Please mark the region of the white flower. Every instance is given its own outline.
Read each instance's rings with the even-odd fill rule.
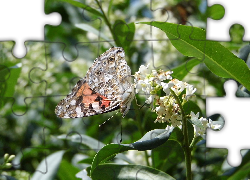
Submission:
[[[191,120],[197,120],[199,117],[199,113],[198,111],[196,115],[195,116],[194,112],[191,111],[190,116],[191,114]]]
[[[148,70],[149,64],[147,66],[141,65],[139,69],[139,72],[142,76],[143,75],[149,74]]]
[[[203,137],[204,140],[206,138],[202,135],[204,135],[206,131],[206,128],[200,128],[197,126],[196,125],[194,131],[195,129],[195,135],[196,137],[201,136]]]
[[[152,74],[155,78],[156,76],[157,78],[158,74],[156,70],[152,70]]]
[[[174,73],[172,72],[174,71],[168,71],[164,72],[162,71],[159,75],[158,77],[160,81],[167,80],[165,79],[171,80],[172,78],[170,74]]]
[[[177,79],[172,79],[171,75],[174,71],[153,70],[150,72],[148,68],[149,64],[147,66],[141,65],[138,72],[135,73],[134,86],[136,88],[135,92],[137,93],[142,92],[142,94],[146,95],[146,99],[145,103],[150,104],[151,110],[157,114],[157,118],[154,122],[166,123],[170,123],[171,126],[176,127],[182,127],[182,120],[181,109],[175,98],[172,93],[175,93],[178,97],[186,88],[186,94],[183,94],[181,105],[185,104],[191,94],[192,96],[196,90],[193,86],[185,82],[181,81]],[[194,123],[200,126],[196,128],[197,135],[203,135],[208,125],[208,121],[204,118],[199,119],[199,113],[195,114],[191,111],[191,119],[197,122]],[[161,97],[157,94],[162,94],[161,90],[167,94]],[[188,96],[186,99],[183,98]]]
[[[196,90],[196,88],[193,88],[193,85],[187,84],[186,85],[186,98],[187,100],[193,95]]]
[[[195,129],[194,128],[195,132],[195,135],[196,137],[201,136],[205,139],[205,136],[204,135],[206,131],[207,126],[208,128],[208,124],[209,124],[207,119],[203,117],[202,116],[199,120],[199,113],[198,111],[196,115],[195,113],[191,111],[190,116],[191,114],[191,119],[194,123],[196,121],[200,121],[202,125],[203,126],[199,125],[200,126],[194,125]]]
[[[163,114],[166,114],[166,108],[163,106],[159,106],[155,108],[155,110],[158,116],[161,115],[159,116],[163,116]]]
[[[206,118],[202,117],[199,119],[203,125],[204,128],[207,128],[208,126],[208,120]]]
[[[147,97],[147,101],[146,99],[145,103],[150,104],[153,102],[155,95],[150,95],[148,99]]]
[[[165,95],[169,95],[170,93],[170,88],[174,86],[174,84],[172,82],[168,83],[161,82],[161,86],[163,87],[163,91],[167,94]]]
[[[170,119],[171,123],[173,127],[176,127],[181,125],[181,116],[177,114],[176,114],[172,115],[172,117]]]
[[[170,81],[175,85],[172,87],[171,88],[175,93],[178,97],[185,88],[185,83],[181,81],[178,80],[178,79],[174,79]]]

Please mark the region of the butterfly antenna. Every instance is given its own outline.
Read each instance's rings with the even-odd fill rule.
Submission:
[[[117,114],[119,111],[116,112],[116,113],[106,120],[100,125],[98,126],[101,127],[103,125]]]

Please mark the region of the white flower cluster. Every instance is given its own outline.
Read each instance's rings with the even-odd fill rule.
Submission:
[[[174,127],[181,127],[182,123],[182,114],[181,109],[177,101],[176,96],[178,96],[181,104],[182,105],[190,99],[194,94],[196,90],[193,86],[185,82],[183,82],[177,79],[172,79],[172,75],[173,71],[154,70],[150,71],[149,69],[149,65],[145,66],[141,65],[138,72],[135,73],[135,80],[134,78],[136,93],[142,92],[146,97],[146,103],[151,105],[151,110],[157,114],[157,119],[153,122],[167,123]],[[212,123],[211,119],[207,120],[208,119],[202,117],[198,119],[200,113],[195,114],[191,111],[191,121],[196,122],[199,126],[193,125],[195,126],[196,136],[200,136],[204,135],[207,127],[215,129],[219,129],[218,125],[217,127],[212,127]],[[162,90],[164,91],[164,95],[162,97]]]

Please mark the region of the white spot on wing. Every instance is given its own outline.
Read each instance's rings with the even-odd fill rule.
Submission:
[[[98,109],[99,111],[100,105],[99,107],[99,102],[95,102],[91,104],[93,105],[92,106],[94,110]]]
[[[75,105],[76,104],[76,100],[72,100],[70,103],[70,105]]]
[[[76,107],[76,110],[75,108],[77,115],[77,117],[81,117],[83,114],[83,112],[82,112],[80,107]]]
[[[120,54],[121,57],[125,57],[125,55],[123,52],[121,53]]]

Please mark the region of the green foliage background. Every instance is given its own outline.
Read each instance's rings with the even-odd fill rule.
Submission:
[[[205,100],[201,95],[216,96],[224,96],[223,84],[226,78],[234,78],[247,88],[240,86],[240,92],[248,97],[249,76],[243,77],[239,75],[243,68],[246,72],[250,71],[244,63],[239,61],[230,51],[247,61],[239,52],[242,47],[247,47],[247,42],[241,42],[245,30],[239,25],[233,26],[230,31],[232,41],[219,43],[215,42],[207,42],[207,48],[214,46],[222,52],[219,53],[236,60],[239,66],[230,71],[229,64],[222,64],[221,68],[209,69],[209,63],[222,62],[215,57],[210,59],[202,59],[202,49],[196,55],[190,45],[198,46],[197,41],[190,42],[188,37],[189,33],[182,37],[182,43],[174,36],[175,24],[171,24],[151,23],[153,21],[180,23],[185,23],[177,10],[177,6],[192,10],[186,14],[189,21],[195,26],[205,30],[206,17],[211,16],[215,19],[223,14],[223,9],[213,10],[208,10],[203,0],[195,0],[187,2],[176,0],[165,2],[155,1],[151,4],[140,1],[105,1],[100,5],[107,16],[103,15],[95,1],[51,0],[53,1],[45,1],[45,13],[58,12],[62,15],[62,23],[59,27],[45,26],[45,32],[46,42],[27,42],[28,54],[22,59],[16,59],[11,52],[14,42],[0,42],[0,73],[1,77],[0,126],[0,158],[6,153],[16,155],[16,159],[12,163],[12,168],[0,170],[3,176],[12,176],[17,179],[26,179],[30,176],[34,179],[78,179],[74,176],[83,169],[87,168],[86,172],[90,173],[90,167],[98,151],[106,156],[103,146],[110,143],[117,144],[105,146],[106,148],[115,149],[120,147],[115,145],[122,143],[124,149],[115,151],[104,161],[117,164],[113,166],[107,163],[98,164],[100,169],[92,169],[93,179],[104,178],[104,167],[118,170],[126,179],[126,175],[133,175],[144,167],[145,173],[159,174],[155,177],[185,179],[185,167],[183,151],[178,143],[178,130],[174,131],[169,140],[155,149],[146,151],[128,150],[124,144],[133,143],[140,139],[148,132],[154,129],[166,129],[166,124],[154,123],[156,115],[150,111],[148,106],[143,106],[145,99],[143,95],[138,95],[129,112],[123,120],[120,113],[115,114],[113,118],[100,127],[101,124],[116,112],[86,118],[68,119],[60,119],[55,116],[54,109],[57,103],[68,94],[76,82],[83,77],[95,58],[112,46],[120,46],[124,48],[126,53],[126,59],[134,74],[138,70],[140,65],[150,63],[165,70],[173,68],[173,76],[194,85],[197,89],[197,102],[205,118]],[[227,149],[206,149],[204,139],[193,147],[192,155],[193,179],[226,178],[248,178],[249,170],[241,170],[248,165],[250,159],[248,150],[241,166],[235,169],[226,164]],[[204,31],[198,37],[205,42]],[[114,158],[114,153],[125,152],[120,154]],[[167,11],[171,12],[172,16],[168,17]],[[193,73],[187,73],[187,68]],[[210,57],[208,50],[206,55]]]

